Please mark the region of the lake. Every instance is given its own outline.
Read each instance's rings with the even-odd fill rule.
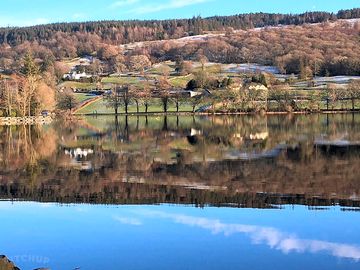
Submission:
[[[47,126],[0,127],[0,227],[2,234],[0,253],[5,255],[22,270],[31,270],[41,267],[64,270],[83,269],[283,269],[360,269],[360,114],[316,114],[312,115],[236,116],[177,116],[86,117],[73,123],[57,122]]]

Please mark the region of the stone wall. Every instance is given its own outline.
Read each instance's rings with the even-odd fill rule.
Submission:
[[[48,124],[52,122],[53,118],[50,116],[33,116],[29,117],[0,117],[0,126],[3,125],[28,125],[39,124],[43,125],[44,124]]]

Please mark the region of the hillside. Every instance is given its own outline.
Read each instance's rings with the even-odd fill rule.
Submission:
[[[360,44],[359,40],[360,30],[360,20],[339,20],[331,23],[310,24],[295,26],[270,27],[251,29],[246,31],[240,30],[225,33],[211,34],[166,41],[156,42],[136,43],[122,46],[126,50],[140,51],[146,47],[151,56],[162,61],[173,60],[180,57],[187,60],[195,60],[202,54],[211,62],[228,64],[255,63],[262,65],[275,66],[284,74],[302,74],[303,78],[315,75],[327,76],[334,75],[360,75]]]
[[[7,73],[17,72],[21,69],[24,56],[29,50],[43,70],[60,79],[68,69],[59,63],[66,59],[91,55],[101,60],[92,69],[111,74],[133,69],[141,59],[146,63],[154,64],[169,60],[179,62],[186,60],[195,61],[205,57],[210,62],[232,64],[252,63],[275,66],[284,74],[302,74],[303,79],[315,75],[329,76],[344,75],[360,76],[360,48],[359,44],[360,26],[360,9],[340,11],[336,14],[321,12],[315,12],[293,15],[259,13],[221,17],[202,18],[198,17],[186,20],[142,21],[112,21],[77,23],[62,23],[21,28],[0,28],[0,71]],[[135,63],[133,56],[141,56]]]

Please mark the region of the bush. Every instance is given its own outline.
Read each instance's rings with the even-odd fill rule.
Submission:
[[[196,80],[194,79],[190,80],[187,84],[186,89],[189,90],[193,90],[199,88],[199,86]]]

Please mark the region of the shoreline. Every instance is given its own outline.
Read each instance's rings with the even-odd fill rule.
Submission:
[[[160,112],[152,112],[144,113],[146,112],[120,113],[117,114],[113,113],[99,113],[77,114],[72,115],[75,119],[76,117],[93,116],[146,116],[207,116],[244,115],[258,115],[262,116],[275,115],[294,115],[317,114],[356,114],[360,113],[360,110],[325,110],[313,112],[305,111],[285,112],[287,111],[271,112],[214,112],[216,113],[208,112],[166,112],[168,113]],[[52,116],[28,116],[24,117],[0,117],[0,126],[32,125],[38,124],[39,125],[46,125],[52,123],[56,117]]]
[[[292,115],[290,114],[298,115],[303,114],[301,115],[310,114],[351,114],[360,113],[360,110],[323,110],[321,111],[312,112],[308,111],[300,111],[288,112],[284,111],[264,112],[265,113],[257,112],[214,112],[216,113],[210,112],[165,112],[151,112],[145,113],[145,112],[121,113],[116,114],[114,113],[98,113],[78,114],[74,114],[73,117],[92,116],[169,116],[167,115],[174,116],[209,116],[214,115],[218,116],[227,115],[260,115],[264,116],[271,115]]]
[[[144,113],[146,112],[122,113],[118,113],[117,115],[113,113],[100,113],[80,114],[76,114],[72,115],[74,118],[79,117],[85,117],[90,116],[94,117],[109,116],[169,116],[220,116],[253,115],[267,116],[276,115],[294,115],[327,114],[359,114],[360,110],[325,110],[321,111],[312,112],[306,111],[300,111],[288,112],[284,111],[272,112],[263,112],[265,113],[257,112],[214,112],[216,113],[208,112],[166,112],[168,113],[160,112],[152,112]],[[52,123],[57,116],[31,116],[29,117],[0,117],[0,126],[27,125],[36,125],[34,124],[44,125]]]
[[[32,125],[37,124],[42,125],[49,124],[53,121],[53,117],[51,116],[29,116],[25,117],[0,117],[0,126],[4,126],[21,125]]]

